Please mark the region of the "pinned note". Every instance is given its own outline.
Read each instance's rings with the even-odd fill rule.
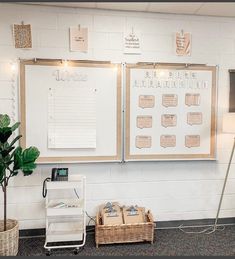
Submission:
[[[185,138],[185,146],[189,148],[194,147],[200,147],[200,135],[186,135]]]
[[[187,56],[191,55],[191,34],[187,32],[188,33],[186,33],[182,31],[176,33],[175,40],[176,54],[180,56]]]
[[[177,116],[174,114],[163,114],[161,117],[161,125],[164,127],[171,127],[176,126],[177,122]]]
[[[76,51],[87,52],[88,50],[88,28],[80,28],[80,26],[78,27],[70,27],[70,51]]]
[[[143,148],[150,148],[152,144],[152,141],[151,136],[147,136],[139,135],[140,136],[136,136],[136,147],[140,149]]]
[[[162,105],[166,107],[173,107],[177,106],[178,102],[178,96],[175,94],[163,94],[162,97]]]
[[[191,112],[187,113],[187,123],[190,125],[198,125],[202,124],[202,113],[200,112]]]
[[[152,116],[137,116],[137,127],[142,129],[145,128],[151,128],[152,126]]]
[[[140,95],[139,98],[139,107],[144,108],[153,108],[155,104],[155,97],[152,95]]]
[[[185,104],[188,106],[199,106],[200,104],[200,95],[199,93],[193,94],[195,93],[186,93],[185,96]]]
[[[161,135],[160,140],[160,145],[165,148],[168,147],[175,147],[176,145],[176,136],[174,135]]]

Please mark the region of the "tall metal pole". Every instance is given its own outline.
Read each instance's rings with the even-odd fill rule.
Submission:
[[[235,138],[234,136],[234,141],[232,151],[230,157],[229,163],[227,169],[225,178],[222,191],[219,204],[217,212],[216,219],[214,225],[214,227],[213,231],[215,231],[217,227],[217,224],[219,216],[220,211],[223,198],[226,185],[230,169],[232,160],[233,158],[233,156],[235,148]]]

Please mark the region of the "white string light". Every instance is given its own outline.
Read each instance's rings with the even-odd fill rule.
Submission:
[[[68,65],[69,65],[67,60],[64,60],[63,64],[64,62],[64,67],[68,67]]]
[[[11,70],[12,72],[16,72],[16,63],[11,63]]]

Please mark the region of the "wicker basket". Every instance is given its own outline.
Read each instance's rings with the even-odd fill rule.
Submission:
[[[17,255],[18,251],[19,233],[19,228],[18,221],[10,219],[8,219],[7,222],[7,229],[6,231],[2,231],[4,230],[4,224],[3,220],[0,220],[0,256],[13,256]]]
[[[99,245],[102,244],[125,243],[138,242],[150,241],[152,245],[154,238],[154,224],[152,215],[150,211],[148,211],[145,216],[146,216],[146,222],[144,223],[127,224],[115,225],[102,225],[102,221],[100,213],[98,213],[96,218],[95,235],[96,247],[98,248]]]

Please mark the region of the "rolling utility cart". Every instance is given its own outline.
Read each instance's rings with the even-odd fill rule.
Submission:
[[[74,253],[77,254],[79,250],[85,245],[86,237],[86,226],[85,203],[86,199],[85,194],[85,183],[86,181],[85,176],[80,176],[76,178],[76,181],[50,181],[46,183],[47,196],[46,197],[46,238],[44,246],[46,250],[46,255],[50,255],[52,249],[63,248],[74,248]]]

